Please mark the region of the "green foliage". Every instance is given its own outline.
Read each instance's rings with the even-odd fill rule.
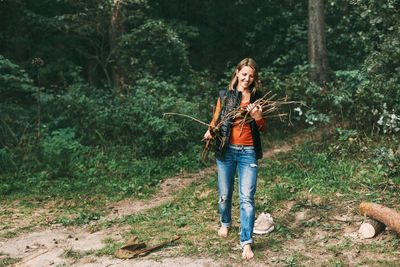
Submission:
[[[88,255],[93,254],[94,251],[93,250],[85,251],[83,252],[74,250],[71,248],[69,249],[65,249],[61,256],[67,258],[79,259],[83,257]]]
[[[0,150],[0,168],[1,170],[5,170],[9,168],[10,165],[15,165],[15,164],[12,158],[13,155],[9,153],[6,149],[2,148]]]
[[[292,72],[288,75],[280,72],[275,68],[263,69],[264,84],[267,84],[267,88],[281,96],[288,96],[290,100],[295,100],[301,102],[292,106],[293,114],[289,109],[284,110],[291,115],[291,119],[311,125],[318,123],[327,123],[333,120],[349,121],[354,128],[369,130],[375,130],[384,134],[394,134],[400,131],[400,116],[399,91],[400,69],[399,34],[392,34],[380,47],[380,51],[374,51],[368,56],[363,65],[358,69],[346,71],[342,70],[332,72],[328,90],[319,87],[309,81],[307,75],[309,65],[303,65],[295,66]]]
[[[0,55],[0,95],[3,100],[12,98],[13,100],[17,99],[22,96],[18,94],[27,94],[31,93],[36,92],[36,88],[33,85],[33,81],[29,77],[25,70],[19,66],[13,63],[2,55]]]
[[[49,172],[47,175],[50,177],[67,177],[71,175],[69,172],[73,170],[74,168],[75,161],[79,160],[80,155],[84,155],[85,151],[82,146],[78,141],[74,140],[75,132],[70,128],[65,128],[54,131],[50,134],[43,135],[42,146],[42,150],[43,154],[42,163]]]
[[[79,83],[69,86],[63,96],[59,97],[55,96],[54,102],[48,104],[53,109],[59,110],[59,118],[53,117],[47,126],[50,130],[60,127],[66,127],[75,128],[76,136],[84,145],[103,145],[110,144],[131,146],[136,158],[149,157],[161,157],[189,149],[195,141],[200,139],[200,133],[193,134],[193,128],[200,129],[199,125],[190,121],[167,117],[163,118],[162,114],[166,112],[176,112],[194,115],[200,109],[200,103],[194,103],[185,99],[183,94],[180,98],[178,90],[180,84],[159,80],[149,75],[145,75],[136,81],[136,85],[127,87],[129,94],[116,96],[113,92],[105,91],[100,95],[87,85]]]
[[[254,0],[250,1],[214,1],[208,0],[198,3],[188,0],[176,0],[164,2],[149,0],[149,4],[153,9],[154,14],[170,23],[191,26],[196,29],[195,33],[186,39],[189,45],[191,62],[194,67],[201,70],[205,68],[215,71],[219,74],[225,71],[227,65],[231,66],[243,58],[250,56],[256,58],[261,67],[270,65],[279,57],[282,62],[278,65],[283,69],[290,69],[290,65],[301,64],[307,57],[307,7],[305,2],[282,1],[278,2],[269,0],[265,1]],[[193,32],[192,27],[185,32]]]
[[[328,155],[331,157],[337,157],[342,158],[349,157],[359,157],[360,155],[364,155],[367,149],[367,144],[369,141],[369,139],[356,130],[352,129],[336,128],[336,132],[334,136],[337,141],[329,145],[328,150],[329,151]]]
[[[329,98],[333,95],[308,80],[308,71],[309,65],[299,65],[294,67],[293,72],[288,75],[280,72],[275,68],[262,69],[262,77],[265,77],[263,81],[267,88],[282,98],[286,96],[289,100],[296,101],[296,103],[290,106],[284,106],[281,112],[289,114],[288,119],[293,122],[300,122],[305,125],[312,126],[321,123],[329,123],[332,115],[330,107],[331,103]],[[280,122],[277,127],[282,127]]]
[[[384,40],[386,35],[391,33],[398,27],[399,17],[397,12],[399,7],[397,2],[393,0],[387,1],[383,4],[379,1],[356,0],[352,1],[338,0],[330,0],[325,2],[326,33],[330,67],[336,70],[340,69],[345,70],[357,68],[370,53],[376,50],[376,46]]]
[[[176,75],[177,73],[186,74],[188,73],[189,66],[187,58],[187,47],[179,37],[172,27],[159,20],[148,20],[144,23],[130,32],[123,35],[120,44],[121,62],[125,67],[129,78],[134,80],[138,78],[138,74],[143,72],[148,73],[154,76],[168,77],[168,75]]]
[[[273,203],[279,202],[283,200],[286,200],[291,198],[290,190],[287,185],[281,184],[283,183],[275,183],[275,185],[270,189],[271,191],[268,195],[270,196],[273,201]]]
[[[0,54],[0,113],[2,114],[0,118],[0,144],[2,147],[13,146],[22,141],[21,136],[23,133],[32,129],[31,121],[34,108],[35,99],[33,94],[37,92],[38,88],[34,86],[32,79],[30,78],[25,70],[4,57]]]
[[[111,196],[115,193],[138,196],[149,193],[162,178],[185,169],[194,169],[201,166],[199,159],[201,148],[194,140],[200,140],[201,132],[193,133],[198,124],[174,118],[162,118],[162,113],[174,111],[192,115],[201,108],[199,104],[186,101],[187,92],[182,93],[182,98],[177,97],[180,85],[175,82],[161,81],[149,75],[144,75],[135,86],[130,86],[128,94],[116,96],[112,91],[104,91],[100,94],[96,89],[84,83],[79,77],[79,68],[74,77],[75,82],[63,90],[47,92],[41,100],[42,116],[41,139],[36,139],[36,132],[15,136],[15,141],[21,143],[20,147],[7,147],[1,149],[1,165],[8,167],[2,170],[4,174],[0,189],[3,194],[22,192],[34,194],[43,193],[50,195],[61,195],[83,191],[103,193]],[[14,128],[1,128],[13,132]]]
[[[10,266],[17,263],[22,259],[18,258],[14,258],[6,256],[7,257],[4,257],[0,258],[0,266],[4,267],[6,266]]]
[[[399,46],[400,42],[400,28],[397,32],[391,35],[380,45],[379,50],[371,53],[365,62],[362,71],[363,75],[366,81],[364,86],[360,88],[357,100],[370,107],[369,111],[366,109],[361,113],[364,119],[368,116],[372,118],[374,123],[378,125],[384,133],[397,133],[400,129],[400,116],[399,112],[400,108],[400,50]]]
[[[391,148],[383,147],[377,147],[373,152],[372,156],[372,161],[380,167],[385,175],[389,177],[397,177],[398,181],[396,182],[400,182],[400,152],[399,147],[396,151]]]
[[[28,161],[16,172],[6,172],[1,176],[0,191],[2,195],[19,194],[31,195],[36,198],[51,197],[57,196],[62,197],[76,196],[80,194],[93,195],[97,194],[111,198],[134,197],[143,197],[154,191],[157,184],[166,177],[179,173],[183,170],[193,170],[201,167],[200,158],[201,148],[197,147],[184,155],[183,153],[159,159],[150,158],[136,159],[131,148],[118,146],[103,148],[95,148],[85,147],[73,141],[69,146],[65,139],[56,134],[48,139],[46,150],[58,144],[63,148],[56,148],[53,161],[49,162],[51,154],[44,154],[46,160],[34,159]],[[61,166],[62,162],[68,166]]]
[[[337,128],[336,130],[339,136],[338,141],[345,141],[345,142],[354,140],[354,138],[357,134],[357,130],[353,130],[347,129]]]

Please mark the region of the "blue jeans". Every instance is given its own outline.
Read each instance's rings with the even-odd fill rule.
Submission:
[[[241,232],[240,239],[240,245],[243,246],[253,243],[252,237],[255,217],[254,195],[256,191],[257,179],[257,161],[255,152],[253,147],[245,146],[230,145],[227,149],[224,160],[222,161],[217,159],[218,173],[219,206],[221,217],[221,225],[225,227],[230,227],[232,223],[231,215],[232,197],[234,185],[234,177],[236,172],[236,168],[238,168],[239,183],[240,213]]]

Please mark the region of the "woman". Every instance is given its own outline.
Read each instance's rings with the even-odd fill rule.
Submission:
[[[221,215],[221,226],[218,232],[219,236],[226,237],[232,224],[231,213],[232,194],[234,185],[234,177],[237,167],[239,178],[240,216],[241,230],[240,243],[243,248],[242,258],[247,259],[254,258],[254,254],[251,248],[255,214],[254,195],[256,190],[257,178],[257,160],[262,157],[261,142],[260,143],[259,131],[264,131],[266,127],[266,123],[262,116],[262,106],[253,104],[253,102],[262,96],[260,92],[260,83],[258,79],[258,72],[256,62],[250,58],[246,58],[240,61],[232,75],[229,86],[229,90],[221,91],[218,99],[217,106],[212,123],[214,127],[221,105],[221,99],[225,99],[222,109],[221,118],[238,106],[245,107],[253,119],[250,124],[245,124],[242,130],[240,124],[233,126],[234,119],[232,118],[224,121],[219,129],[221,139],[216,138],[216,149],[215,154],[217,159],[218,173],[219,207]],[[213,139],[212,133],[208,130],[204,135],[204,139]]]

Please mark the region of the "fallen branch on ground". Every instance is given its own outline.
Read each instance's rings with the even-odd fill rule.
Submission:
[[[175,236],[172,238],[151,247],[146,247],[145,243],[141,242],[143,243],[138,242],[138,237],[134,236],[123,246],[122,247],[117,249],[115,255],[117,258],[128,259],[135,257],[135,256],[142,255],[146,253],[156,249],[166,244],[177,240],[181,237]]]

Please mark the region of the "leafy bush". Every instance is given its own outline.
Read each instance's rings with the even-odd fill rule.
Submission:
[[[300,121],[310,125],[329,122],[334,118],[335,120],[348,121],[355,128],[369,130],[377,130],[385,134],[393,134],[400,131],[400,79],[400,31],[387,36],[383,43],[379,45],[379,49],[372,52],[358,69],[333,71],[331,75],[332,79],[327,89],[320,88],[314,84],[310,83],[307,77],[308,65],[295,66],[292,73],[288,75],[277,72],[275,68],[263,69],[264,83],[271,90],[281,96],[287,96],[292,100],[298,101],[302,104],[292,106],[293,112],[287,110],[293,117],[295,121]]]
[[[163,77],[166,78],[170,75],[174,75],[177,73],[185,74],[190,68],[188,60],[188,54],[186,45],[177,34],[172,27],[160,20],[156,20],[148,19],[141,25],[130,32],[123,35],[120,43],[121,63],[126,69],[127,76],[136,80],[138,72],[144,72],[149,73],[153,76]]]
[[[13,101],[19,100],[20,94],[30,94],[36,92],[36,88],[33,86],[33,82],[28,76],[24,69],[13,63],[9,60],[4,57],[5,56],[0,55],[0,95],[3,100],[8,99],[10,102],[10,99],[15,100]]]
[[[331,113],[329,97],[330,97],[329,93],[308,80],[308,71],[309,65],[299,65],[294,67],[293,72],[289,75],[276,72],[276,69],[272,68],[268,69],[263,69],[262,74],[264,78],[263,82],[266,86],[267,90],[271,90],[281,98],[286,97],[292,101],[296,101],[297,103],[290,106],[284,106],[281,112],[289,114],[289,119],[300,122],[304,125],[312,126],[321,123],[328,123],[331,119]]]
[[[15,168],[15,164],[12,158],[13,156],[10,152],[3,148],[0,148],[0,168],[1,172],[0,173],[6,172],[14,169]]]
[[[383,133],[397,133],[400,129],[400,66],[400,29],[397,32],[387,37],[384,42],[380,45],[379,50],[372,52],[366,60],[362,69],[362,74],[365,81],[363,85],[359,90],[355,100],[365,107],[360,112],[360,118],[365,122],[369,121],[377,127],[379,127]]]
[[[52,130],[62,127],[73,128],[76,134],[76,138],[85,145],[91,146],[96,145],[128,145],[132,147],[136,158],[147,157],[161,157],[189,149],[191,145],[201,139],[199,131],[192,131],[200,125],[187,119],[166,117],[161,116],[166,112],[176,112],[196,116],[197,111],[201,109],[200,104],[187,100],[176,91],[179,85],[171,82],[161,81],[149,75],[145,75],[133,86],[127,86],[129,94],[116,96],[111,91],[95,92],[89,86],[79,83],[69,86],[65,94],[60,97],[56,97],[54,102],[48,104],[58,111],[59,117],[53,117],[47,126]]]
[[[26,132],[32,130],[32,114],[35,114],[35,105],[35,99],[33,95],[37,92],[38,88],[34,86],[33,81],[29,77],[25,70],[4,57],[5,56],[0,55],[0,113],[2,114],[0,118],[0,145],[4,147],[14,145],[21,141],[22,135]]]
[[[79,142],[74,139],[76,133],[70,128],[63,128],[44,135],[42,141],[42,147],[43,153],[42,158],[45,169],[49,172],[49,176],[53,177],[70,177],[75,166],[74,165],[81,156],[85,155],[85,151],[83,146]]]
[[[373,152],[373,154],[372,161],[379,166],[385,174],[386,176],[391,177],[396,177],[398,178],[398,182],[400,182],[400,151],[385,147],[377,147]]]

